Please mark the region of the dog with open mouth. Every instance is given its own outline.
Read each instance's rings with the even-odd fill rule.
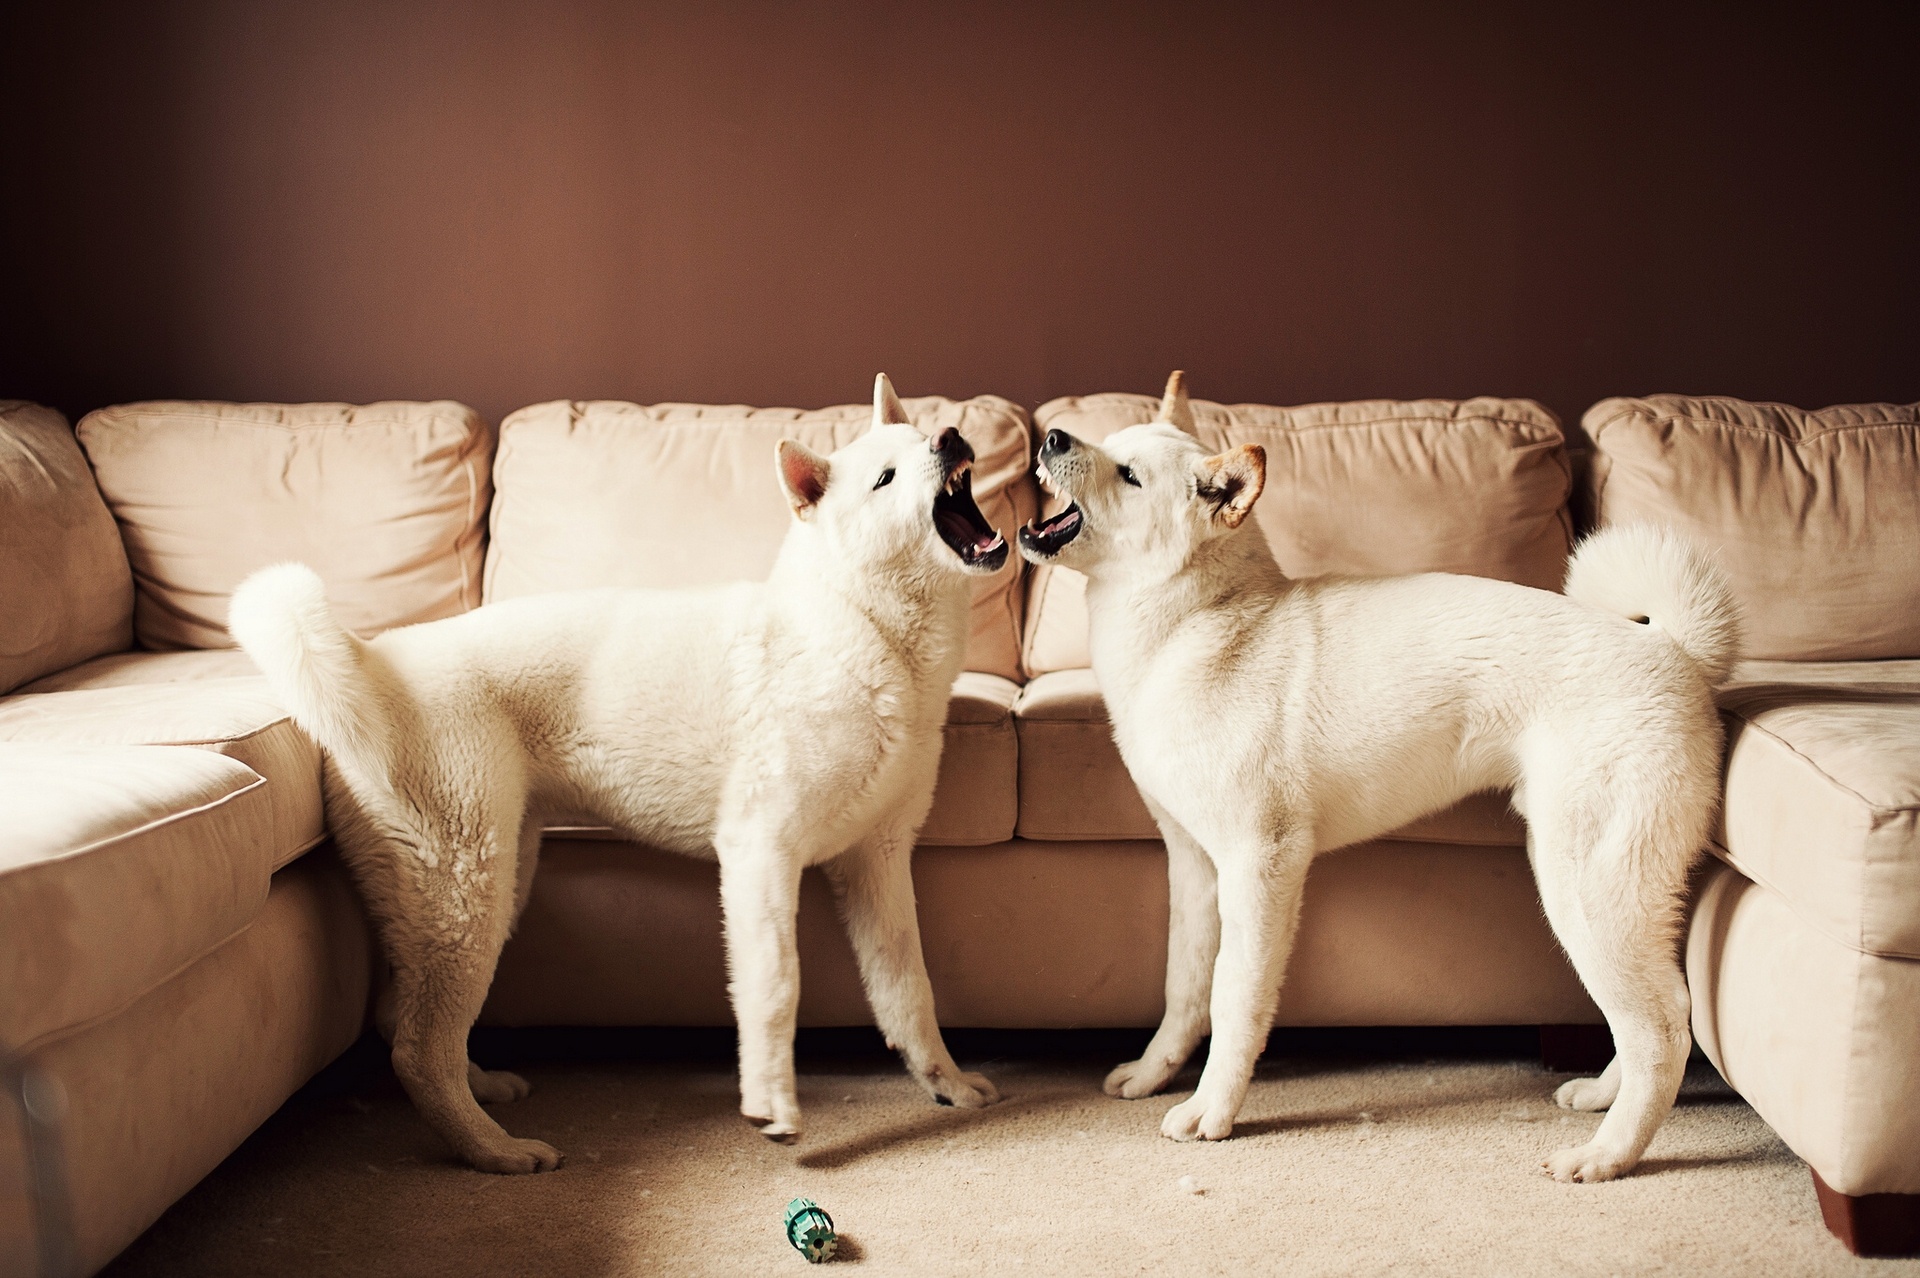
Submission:
[[[1719,791],[1721,728],[1711,693],[1738,651],[1739,615],[1723,578],[1697,550],[1664,529],[1609,528],[1578,547],[1562,595],[1491,579],[1433,573],[1395,578],[1286,579],[1251,514],[1266,484],[1266,454],[1254,444],[1211,455],[1200,444],[1182,373],[1172,375],[1155,422],[1123,429],[1097,445],[1051,430],[1039,449],[1037,473],[1068,504],[1018,532],[1022,556],[1085,573],[1091,658],[1119,749],[1168,846],[1171,911],[1164,1020],[1143,1055],[1108,1075],[1108,1093],[1138,1099],[1165,1087],[1208,1033],[1212,1044],[1195,1094],[1166,1113],[1161,1131],[1177,1141],[1229,1136],[1271,1026],[1313,856],[1381,836],[1479,791],[1508,789],[1527,824],[1529,855],[1550,925],[1612,1028],[1618,1054],[1601,1076],[1565,1083],[1555,1098],[1569,1109],[1608,1111],[1590,1142],[1551,1154],[1542,1167],[1560,1181],[1604,1181],[1632,1169],[1672,1106],[1690,1048],[1689,996],[1676,945],[1687,876],[1705,842]]]
[[[909,856],[933,798],[949,696],[969,639],[970,577],[1000,570],[1009,548],[971,498],[972,449],[954,428],[923,437],[882,375],[876,380],[871,429],[828,457],[783,439],[774,461],[794,519],[767,582],[695,590],[602,589],[519,598],[361,641],[333,619],[319,577],[301,564],[280,565],[252,575],[232,596],[229,628],[325,753],[328,823],[374,914],[393,973],[377,1012],[398,1076],[427,1122],[473,1167],[502,1174],[552,1170],[562,1156],[544,1141],[512,1138],[480,1106],[526,1095],[524,1080],[470,1063],[465,1043],[533,877],[543,826],[583,822],[609,825],[634,841],[718,861],[731,995],[738,1025],[741,1110],[769,1138],[791,1142],[803,1131],[792,1056],[799,990],[796,921],[802,869],[821,864],[836,889],[877,1024],[921,1084],[939,1103],[978,1108],[998,1099],[986,1078],[959,1070],[939,1033],[915,915]]]

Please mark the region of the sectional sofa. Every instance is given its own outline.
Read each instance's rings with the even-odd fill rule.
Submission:
[[[318,749],[291,723],[223,632],[226,593],[253,567],[298,558],[320,570],[346,623],[367,632],[449,615],[497,599],[597,584],[676,586],[763,575],[789,518],[772,476],[773,443],[786,435],[825,451],[862,431],[868,412],[555,401],[490,424],[453,402],[331,405],[134,404],[90,413],[75,430],[48,408],[3,402],[0,431],[0,1046],[37,1081],[41,1121],[57,1123],[68,1237],[83,1271],[103,1265],[363,1030],[376,959],[365,917],[325,833]],[[1809,1163],[1833,1230],[1862,1252],[1920,1245],[1920,406],[1866,405],[1821,411],[1665,396],[1604,401],[1585,417],[1589,464],[1580,469],[1554,416],[1527,400],[1372,402],[1288,408],[1195,404],[1206,441],[1266,445],[1270,481],[1257,518],[1293,574],[1447,569],[1557,588],[1581,508],[1592,521],[1668,521],[1717,549],[1749,614],[1749,655],[1723,694],[1730,734],[1725,815],[1698,880],[1686,955],[1699,1043],[1729,1080]],[[1110,740],[1087,656],[1081,582],[1068,570],[1013,567],[976,587],[968,668],[953,691],[939,791],[914,865],[927,957],[944,1025],[1003,1027],[1153,1026],[1160,1013],[1167,904],[1163,848]],[[1524,831],[1500,795],[1486,795],[1317,864],[1278,1020],[1287,1025],[1592,1025],[1600,1020],[1545,928],[1527,867]],[[715,869],[572,826],[548,831],[531,900],[482,1017],[495,1025],[727,1025]],[[1051,401],[1033,416],[998,398],[908,400],[921,427],[957,426],[977,450],[974,494],[1007,533],[1041,505],[1028,469],[1034,435],[1056,426],[1091,440],[1152,415],[1151,397],[1107,394]],[[868,1013],[824,884],[808,878],[800,923],[804,1025],[866,1024]],[[29,1256],[33,1204],[16,1122],[0,1108],[0,1255]]]

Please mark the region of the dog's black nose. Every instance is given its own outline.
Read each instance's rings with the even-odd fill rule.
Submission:
[[[950,462],[956,462],[961,459],[970,459],[973,455],[971,447],[955,427],[945,427],[930,439],[930,450]]]
[[[1073,442],[1072,437],[1065,432],[1057,429],[1050,429],[1044,438],[1042,448],[1043,453],[1058,454],[1069,451],[1072,447]]]

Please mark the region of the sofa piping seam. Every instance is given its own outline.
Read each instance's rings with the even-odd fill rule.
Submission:
[[[1920,952],[1911,953],[1890,947],[1870,948],[1862,941],[1849,939],[1839,934],[1828,924],[1802,909],[1795,896],[1770,878],[1734,855],[1718,839],[1710,840],[1710,847],[1726,865],[1782,900],[1796,917],[1813,932],[1832,943],[1864,957],[1894,961],[1920,962]]]
[[[1892,815],[1920,812],[1920,803],[1885,805],[1877,804],[1830,774],[1814,760],[1777,733],[1758,723],[1741,710],[1729,708],[1726,712],[1756,732],[1777,743],[1795,757],[1799,759],[1836,789],[1858,801],[1869,812],[1875,815]]]
[[[181,963],[108,1010],[72,1024],[51,1029],[16,1050],[23,1057],[33,1055],[70,1037],[84,1033],[125,1013],[147,997],[179,977],[198,964],[223,949],[251,928],[262,911],[257,908],[241,925],[199,953]],[[261,909],[266,904],[262,898]]]
[[[266,779],[248,768],[249,773],[256,779],[245,786],[190,809],[168,814],[133,829],[114,834],[78,848],[71,849],[58,855],[15,867],[6,873],[26,872],[38,866],[60,864],[76,857],[100,850],[221,806],[267,784]]]

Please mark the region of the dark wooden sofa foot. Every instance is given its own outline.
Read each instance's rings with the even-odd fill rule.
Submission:
[[[1920,1194],[1889,1193],[1848,1196],[1830,1188],[1816,1172],[1811,1172],[1823,1218],[1830,1231],[1856,1255],[1864,1257],[1903,1257],[1920,1256]]]
[[[1548,1071],[1590,1075],[1598,1075],[1613,1058],[1614,1046],[1610,1030],[1606,1025],[1564,1024],[1551,1025],[1543,1024],[1538,1027],[1542,1068]]]

